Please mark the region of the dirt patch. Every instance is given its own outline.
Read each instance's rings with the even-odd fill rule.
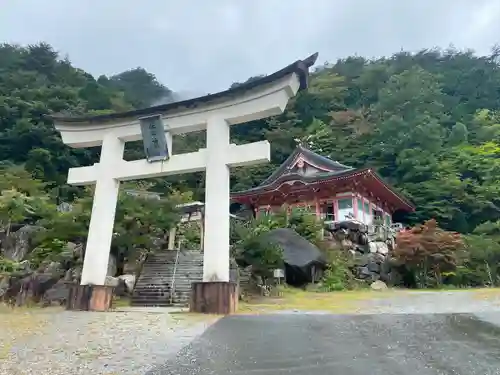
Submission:
[[[38,336],[43,335],[44,329],[47,326],[49,314],[56,311],[49,311],[38,308],[14,308],[0,304],[0,330],[3,339],[0,342],[0,361],[8,360],[12,354],[12,348],[22,344],[22,342]]]

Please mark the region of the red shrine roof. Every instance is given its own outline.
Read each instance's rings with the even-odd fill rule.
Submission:
[[[365,196],[379,202],[388,209],[393,212],[399,209],[412,212],[415,207],[402,195],[389,185],[371,168],[356,169],[320,155],[304,147],[299,145],[280,167],[258,186],[242,191],[231,193],[231,199],[236,202],[250,204],[261,204],[284,203],[293,200],[307,199],[313,196],[321,197],[322,193],[327,198],[333,194],[351,191],[356,191]]]

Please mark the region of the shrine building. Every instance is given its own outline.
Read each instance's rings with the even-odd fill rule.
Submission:
[[[353,168],[327,158],[299,145],[280,167],[258,186],[247,190],[232,193],[231,197],[232,201],[253,209],[256,215],[260,215],[279,210],[283,207],[305,209],[328,223],[354,219],[369,225],[376,221],[385,223],[389,227],[392,223],[392,216],[397,211],[410,212],[414,211],[414,206],[404,197],[388,184],[371,168]]]

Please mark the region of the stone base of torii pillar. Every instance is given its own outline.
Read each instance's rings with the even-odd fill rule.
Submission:
[[[191,312],[198,313],[213,314],[226,315],[235,313],[238,309],[239,293],[237,284],[232,282],[211,282],[196,282],[192,283],[192,289],[190,303],[189,307]]]
[[[100,161],[92,166],[70,168],[67,183],[75,185],[96,185],[80,286],[71,286],[71,302],[67,302],[69,309],[104,311],[110,308],[112,289],[104,286],[106,277],[120,183],[125,181],[204,171],[206,171],[205,197],[203,282],[193,284],[190,310],[194,312],[221,314],[230,314],[237,309],[238,292],[236,286],[230,282],[230,248],[229,244],[230,228],[229,212],[230,196],[229,166],[248,166],[270,161],[270,144],[266,141],[237,145],[230,143],[230,127],[244,123],[280,114],[284,111],[288,102],[299,90],[307,88],[309,68],[316,62],[317,53],[305,59],[298,61],[275,73],[222,92],[184,101],[121,113],[84,117],[52,116],[56,129],[60,131],[64,143],[74,148],[101,147]],[[142,139],[140,118],[155,117],[164,125],[168,148],[172,150],[172,135],[206,130],[206,149],[183,154],[171,154],[168,160],[149,163],[146,159],[131,161],[123,160],[124,143]]]

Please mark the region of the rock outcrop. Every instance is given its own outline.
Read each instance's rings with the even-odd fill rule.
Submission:
[[[33,247],[32,243],[35,235],[41,228],[36,226],[26,225],[8,234],[5,232],[0,232],[0,247],[2,251],[2,256],[16,262],[23,261],[29,253]]]
[[[34,269],[30,263],[31,255],[34,248],[34,235],[44,228],[26,225],[14,228],[8,235],[4,232],[0,232],[0,257],[12,261],[15,266],[15,271],[0,273],[0,300],[12,304],[22,305],[29,300],[46,305],[61,304],[66,301],[68,293],[67,283],[80,283],[84,254],[84,245],[68,242],[63,249],[57,256],[57,261],[46,261]],[[135,275],[117,275],[118,270],[116,257],[110,253],[108,267],[108,277],[116,288],[117,294],[123,296],[131,294],[135,280]]]

